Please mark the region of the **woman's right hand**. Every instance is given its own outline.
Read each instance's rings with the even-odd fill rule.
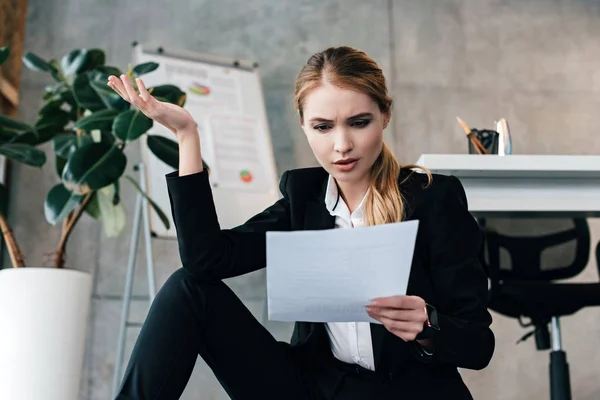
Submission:
[[[108,86],[117,92],[122,98],[136,107],[149,118],[164,126],[175,134],[179,138],[180,134],[184,132],[196,132],[196,123],[188,111],[174,104],[160,101],[151,95],[147,90],[142,80],[137,77],[136,82],[139,90],[139,94],[134,89],[127,75],[123,74],[120,79],[113,75],[108,78]]]

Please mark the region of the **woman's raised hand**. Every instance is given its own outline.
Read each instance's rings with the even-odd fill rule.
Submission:
[[[191,115],[186,110],[179,106],[158,100],[149,93],[141,79],[137,77],[136,82],[139,93],[133,87],[128,76],[124,74],[119,78],[113,75],[108,78],[108,86],[114,90],[125,100],[143,112],[146,116],[164,126],[175,134],[177,137],[184,132],[196,132],[196,124]]]

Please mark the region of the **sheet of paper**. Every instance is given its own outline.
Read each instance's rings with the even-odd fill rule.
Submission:
[[[269,320],[281,321],[334,322],[379,322],[368,316],[365,308],[373,298],[406,294],[419,221],[404,222],[349,229],[336,229],[313,231],[267,232],[267,291]]]

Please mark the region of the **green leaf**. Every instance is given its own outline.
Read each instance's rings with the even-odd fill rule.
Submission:
[[[103,50],[99,49],[91,49],[87,51],[85,60],[81,67],[77,71],[78,74],[95,69],[99,69],[104,67],[105,61],[105,54]]]
[[[59,98],[60,94],[66,91],[70,91],[67,82],[54,82],[56,83],[49,84],[44,87],[45,92],[43,96],[44,101],[50,101]]]
[[[112,66],[100,66],[102,67],[97,67],[96,70],[97,70],[104,73],[109,76],[112,75],[118,77],[123,74],[122,73],[120,69],[116,67]]]
[[[38,136],[36,133],[30,132],[25,132],[14,136],[9,142],[10,143],[20,143],[27,144],[33,146],[37,144],[38,140]]]
[[[0,145],[0,154],[4,155],[10,159],[32,166],[39,167],[43,166],[46,160],[46,156],[44,152],[29,145],[21,143],[8,143]]]
[[[33,127],[27,124],[7,116],[0,115],[0,127],[5,130],[18,132],[29,131],[36,131]]]
[[[134,67],[133,70],[134,77],[138,77],[151,72],[155,70],[159,67],[159,64],[155,62],[147,62],[145,63],[139,64]]]
[[[38,145],[48,141],[58,134],[65,133],[65,129],[66,125],[73,120],[72,115],[62,110],[59,110],[53,113],[43,115],[36,123],[35,127],[35,131],[37,135],[37,139],[33,142],[30,143],[33,145]]]
[[[108,86],[108,80],[109,74],[98,71],[94,71],[89,73],[89,82],[93,89],[101,96],[120,97],[112,88]]]
[[[91,190],[96,190],[104,187],[117,181],[122,175],[126,165],[127,159],[122,150],[115,146],[112,146],[106,143],[90,143],[76,150],[70,157],[62,173],[62,180],[66,187],[71,190],[76,194],[82,195],[87,193]]]
[[[46,219],[51,225],[55,225],[60,222],[73,211],[77,207],[83,196],[74,195],[64,187],[62,183],[59,183],[52,188],[47,195],[44,204],[44,211]]]
[[[93,71],[90,75],[89,84],[103,101],[108,107],[122,111],[128,110],[131,107],[129,103],[120,97],[120,95],[107,85],[109,74],[97,71]]]
[[[101,216],[98,199],[98,194],[96,191],[96,195],[94,195],[88,203],[84,211],[85,212],[93,218],[98,220]]]
[[[15,132],[13,131],[3,130],[0,126],[0,144],[7,143],[13,141],[19,135]]]
[[[90,132],[90,136],[91,136],[93,141],[98,143],[103,142],[112,145],[116,142],[116,139],[112,133],[113,132],[106,131],[93,130]]]
[[[116,138],[115,137],[112,133],[111,131],[101,131],[100,134],[100,142],[108,143],[108,144],[112,145],[116,142]]]
[[[64,134],[60,134],[55,136],[52,140],[52,144],[53,150],[55,154],[62,158],[67,159],[78,149],[83,147],[88,144],[92,143],[92,138],[88,135]]]
[[[10,48],[6,47],[0,47],[0,65],[4,64],[7,60],[10,54]]]
[[[96,194],[98,198],[98,204],[105,233],[107,237],[114,237],[119,235],[125,226],[126,220],[126,216],[124,208],[122,204],[114,204],[113,199],[115,195],[115,185],[110,185],[97,191]]]
[[[90,79],[89,72],[87,72],[77,76],[73,84],[73,91],[75,99],[80,106],[91,111],[97,111],[108,108],[107,104],[103,100],[102,98],[90,84]]]
[[[59,100],[63,102],[61,106],[62,110],[72,114],[74,120],[79,118],[78,111],[79,113],[79,106],[74,96],[73,91],[69,88],[65,86],[65,89],[61,90],[54,95],[53,100]]]
[[[47,118],[57,113],[66,113],[71,120],[77,120],[76,108],[76,104],[73,98],[73,104],[67,102],[60,98],[62,96],[55,96],[58,97],[47,102],[38,112],[38,116]]]
[[[147,135],[147,144],[152,153],[162,161],[171,167],[175,169],[179,169],[179,150],[178,143],[163,136],[157,135]]]
[[[179,169],[179,147],[177,142],[160,135],[147,135],[147,145],[151,152],[164,163],[175,169]],[[202,159],[203,168],[209,172],[210,168]]]
[[[59,178],[61,178],[65,165],[66,167],[67,159],[65,158],[63,158],[59,156],[55,156],[55,171],[56,171]]]
[[[86,60],[87,56],[87,49],[75,49],[70,52],[63,57],[61,61],[61,67],[64,75],[69,76],[75,74],[84,64]]]
[[[63,103],[60,99],[55,99],[57,100],[51,100],[46,103],[38,112],[38,115],[43,116],[45,115],[52,114],[57,111],[61,110],[61,107]]]
[[[99,130],[109,130],[111,129],[116,116],[120,113],[118,110],[110,109],[101,110],[81,119],[75,124],[75,128],[87,131],[98,129]]]
[[[59,109],[52,113],[46,114],[39,118],[34,127],[37,131],[46,129],[51,126],[54,127],[58,127],[62,130],[69,122],[74,121],[73,115],[65,111]]]
[[[30,69],[34,71],[41,72],[57,72],[55,68],[48,62],[35,54],[30,52],[27,52],[22,59],[25,66]]]
[[[136,109],[137,110],[130,110],[122,113],[115,118],[112,129],[115,136],[125,142],[130,142],[138,138],[152,127],[153,121],[147,117],[140,111]]]
[[[83,134],[79,135],[75,135],[75,144],[77,149],[81,148],[89,144],[92,144],[93,142],[91,135]]]
[[[65,79],[65,77],[62,73],[62,69],[60,64],[58,60],[52,59],[47,63],[53,68],[50,72],[51,76],[55,79],[56,82],[64,83]]]
[[[26,142],[36,146],[45,143],[53,139],[56,135],[61,134],[67,133],[63,127],[59,125],[45,125],[37,128],[37,132],[35,140],[31,142]]]
[[[135,180],[135,179],[128,175],[124,177],[132,183],[132,184],[144,198],[146,198],[151,206],[157,214],[167,230],[170,229],[170,224],[168,219],[166,215],[154,201],[146,194]]]
[[[180,90],[180,88],[174,85],[161,85],[149,88],[148,90],[150,94],[164,101],[181,106],[182,108],[185,103],[186,99],[186,93]]]

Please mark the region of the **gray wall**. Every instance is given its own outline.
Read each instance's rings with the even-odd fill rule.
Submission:
[[[466,142],[454,118],[458,115],[475,127],[492,127],[493,120],[506,116],[512,128],[515,153],[546,154],[597,154],[600,150],[595,130],[600,101],[600,44],[600,0],[326,0],[271,1],[267,0],[180,0],[166,7],[163,1],[29,0],[25,49],[52,58],[76,47],[104,47],[112,64],[124,66],[130,61],[130,42],[137,39],[146,45],[216,54],[258,61],[262,68],[263,83],[278,170],[316,164],[297,123],[292,104],[292,92],[295,75],[310,54],[330,45],[349,45],[363,49],[381,64],[396,102],[393,126],[385,133],[403,163],[414,162],[420,153],[464,153]],[[120,239],[106,239],[98,225],[85,216],[79,224],[68,249],[69,267],[92,272],[96,280],[81,399],[109,399],[128,247],[130,224]],[[517,346],[515,342],[524,332],[516,322],[496,315],[493,328],[497,336],[497,350],[491,365],[482,372],[462,371],[476,399],[548,399],[548,353],[536,352],[532,340]],[[58,241],[58,231],[44,223],[42,202],[46,192],[56,181],[52,161],[42,171],[17,165],[12,172],[11,217],[29,265],[49,265],[47,253],[52,252]],[[591,308],[563,321],[563,340],[569,355],[575,399],[600,399],[600,385],[595,378],[600,367],[600,354],[594,341],[600,332],[599,311]],[[264,299],[264,272],[260,272],[229,282],[253,312],[260,316]],[[220,399],[227,398],[201,360],[183,398]],[[33,121],[47,77],[25,71],[23,75],[21,117]],[[175,241],[153,241],[159,284],[177,267],[179,260]],[[135,293],[144,296],[143,252],[140,248]],[[267,324],[277,338],[288,339],[289,324]],[[132,312],[137,320],[143,320],[147,305],[142,299],[135,301]],[[598,280],[595,261],[578,280]],[[133,192],[126,186],[122,197],[129,212],[133,209]],[[594,244],[599,240],[600,223],[592,221]],[[139,330],[133,329],[128,338],[128,353]],[[131,164],[140,157],[137,151],[130,149]]]

